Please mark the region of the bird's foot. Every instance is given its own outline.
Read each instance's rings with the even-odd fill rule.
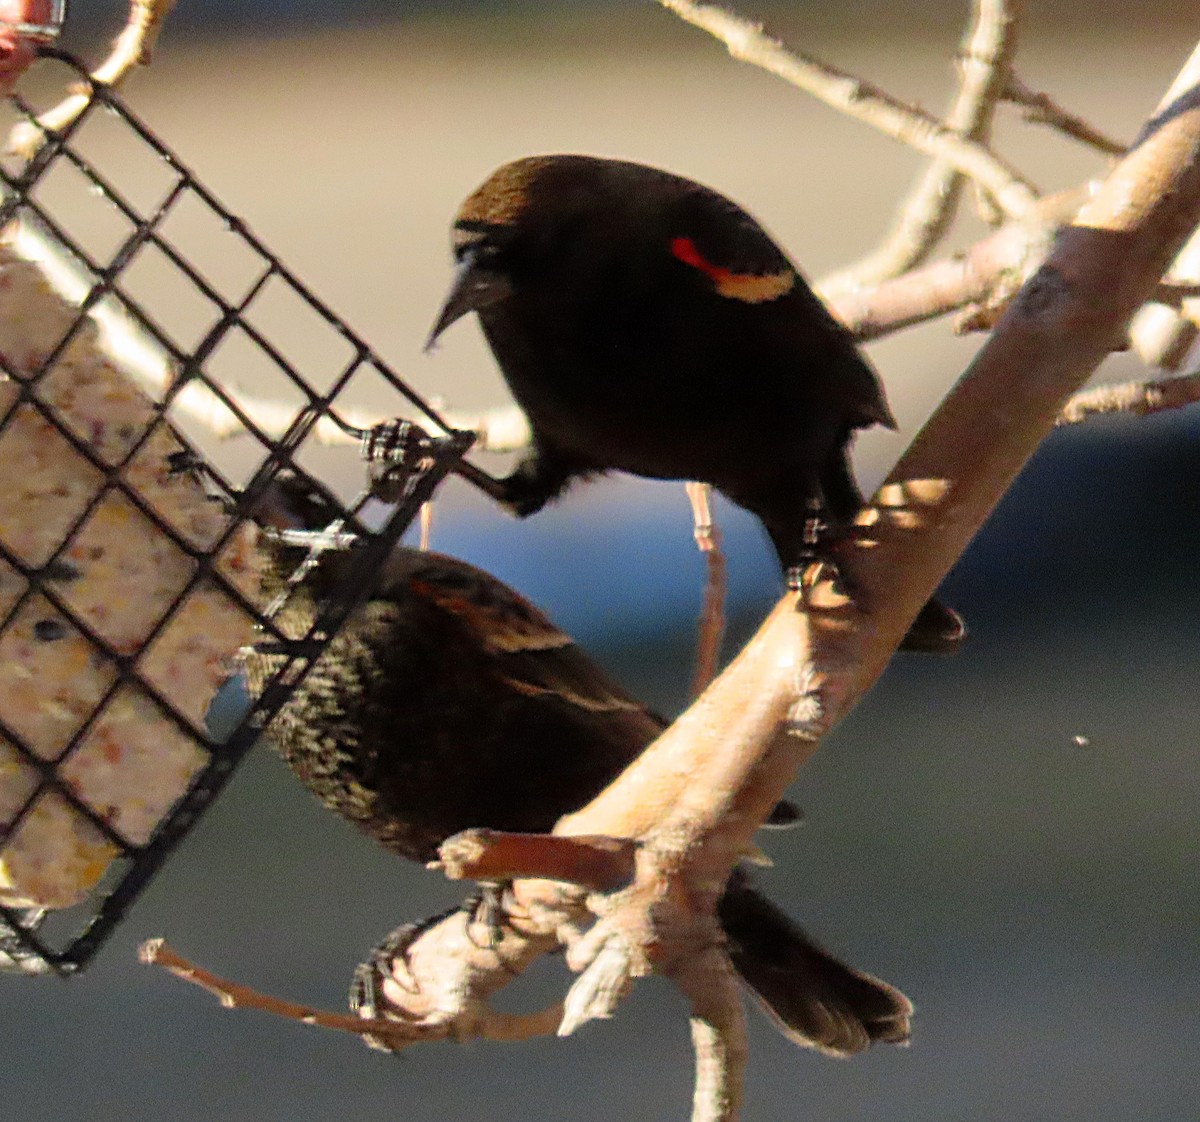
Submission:
[[[457,905],[451,909],[421,921],[402,925],[396,928],[370,952],[366,960],[355,968],[348,997],[349,1009],[363,1019],[372,1020],[385,1016],[388,1003],[382,989],[384,979],[397,977],[396,962],[406,963],[408,950],[422,934],[458,911],[462,905]],[[364,1042],[373,1048],[383,1051],[396,1051],[380,1037],[364,1035]]]
[[[854,583],[840,563],[837,555],[842,545],[855,539],[857,529],[854,525],[836,526],[823,521],[819,509],[812,509],[806,524],[803,547],[797,559],[786,570],[787,587],[791,591],[800,593],[805,610],[810,606],[808,594],[819,581],[828,580],[836,594],[855,602],[862,602]],[[925,604],[899,646],[899,650],[918,653],[952,654],[959,650],[966,638],[967,630],[963,618],[952,609],[942,604],[935,598]]]
[[[481,883],[479,890],[465,901],[460,908],[468,914],[467,934],[475,946],[495,952],[502,941],[508,918],[506,901],[511,885],[510,881]],[[482,943],[476,942],[473,932],[477,925],[484,928],[484,939]]]
[[[807,506],[807,514],[798,550],[786,570],[787,587],[792,591],[805,592],[822,579],[830,579],[839,594],[850,595],[845,589],[837,554],[840,544],[852,536],[853,528],[833,523],[828,518],[824,507],[818,500],[810,499]]]

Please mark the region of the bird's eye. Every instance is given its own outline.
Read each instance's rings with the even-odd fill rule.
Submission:
[[[452,248],[455,259],[460,259],[464,254],[478,246],[484,239],[485,235],[480,230],[464,228],[460,226],[455,226],[452,231]]]
[[[503,256],[514,240],[515,232],[512,228],[490,223],[461,222],[453,229],[452,240],[453,253],[456,261],[461,261],[464,256],[470,254],[474,261],[488,264]]]

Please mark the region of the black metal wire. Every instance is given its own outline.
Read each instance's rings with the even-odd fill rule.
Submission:
[[[113,846],[125,868],[109,889],[67,913],[75,929],[65,941],[46,937],[47,910],[0,905],[0,968],[31,974],[73,974],[90,960],[236,768],[238,763],[369,590],[371,579],[445,475],[457,468],[474,435],[454,430],[222,204],[114,91],[91,81],[83,67],[67,54],[49,48],[42,53],[68,66],[91,93],[83,112],[59,133],[46,131],[43,147],[16,173],[0,163],[0,229],[17,219],[30,222],[71,256],[91,281],[68,331],[33,372],[17,372],[0,355],[0,366],[18,392],[0,423],[0,441],[20,411],[34,409],[99,476],[98,489],[66,525],[54,551],[38,565],[31,565],[0,540],[0,558],[26,585],[0,618],[2,637],[34,596],[44,598],[102,657],[113,675],[98,702],[49,759],[0,718],[0,734],[38,781],[21,806],[0,828],[0,848],[12,838],[37,801],[51,791]],[[387,462],[371,472],[387,480],[386,494],[363,493],[346,506],[322,486],[320,491],[358,538],[345,577],[304,638],[289,638],[218,568],[217,561],[282,470],[307,474],[296,460],[318,423],[330,423],[368,448],[385,447]],[[254,621],[285,656],[279,669],[228,736],[219,742],[195,725],[141,669],[140,658],[200,587],[215,587]],[[74,791],[59,769],[86,740],[110,700],[132,686],[167,720],[207,753],[207,763],[145,844],[136,844]],[[66,551],[103,501],[117,493],[192,562],[193,570],[135,654],[120,653],[55,586]],[[110,462],[60,418],[38,395],[41,382],[102,302],[114,301],[162,353],[174,374],[118,462]],[[221,534],[201,547],[187,539],[125,476],[149,440],[166,425],[184,466],[203,465],[203,474],[230,512]],[[352,355],[323,392],[270,342],[252,320],[256,303],[270,282],[282,284],[347,345]],[[301,397],[303,402],[281,436],[272,436],[206,368],[208,360],[235,327]],[[196,451],[172,424],[169,414],[179,394],[191,383],[205,387],[263,452],[246,486],[239,489]],[[258,260],[252,281],[237,300],[227,300],[162,230],[184,199],[194,199]],[[121,286],[126,272],[147,246],[154,246],[217,317],[190,351],[179,346],[165,327]],[[144,214],[76,144],[80,131],[100,109],[112,115],[126,133],[171,172],[172,181],[149,214]],[[86,178],[91,191],[132,227],[107,261],[97,260],[66,228],[71,222],[33,194],[60,163]],[[343,417],[341,400],[369,372],[398,397],[390,413],[417,411],[419,425],[381,442]],[[358,515],[372,496],[393,508],[381,528],[373,531]],[[13,102],[24,119],[35,122],[34,110],[16,96]]]

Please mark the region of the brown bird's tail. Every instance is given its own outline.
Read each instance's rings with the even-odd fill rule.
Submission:
[[[739,975],[784,1034],[795,1043],[841,1058],[863,1051],[876,1041],[903,1044],[909,1041],[912,1004],[899,990],[876,978],[850,968],[811,941],[803,930],[752,886],[744,871],[736,869],[719,906],[719,917],[729,941],[729,954]]]

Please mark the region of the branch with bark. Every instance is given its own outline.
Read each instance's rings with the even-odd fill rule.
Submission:
[[[176,0],[131,0],[129,16],[126,25],[115,41],[109,56],[89,75],[93,82],[116,88],[137,68],[150,62],[154,45]],[[8,138],[7,151],[27,159],[32,158],[45,141],[47,131],[62,131],[74,120],[92,100],[87,90],[75,90],[59,103],[39,116],[35,122],[23,121],[14,126]]]
[[[789,52],[750,23],[706,5],[660,0],[666,8],[720,36],[734,53],[794,80],[827,85],[830,97],[865,119],[880,121],[943,163],[936,180],[968,175],[1015,217],[968,252],[833,298],[863,338],[955,308],[971,307],[972,326],[995,326],[991,337],[865,508],[839,549],[839,566],[855,596],[849,600],[820,567],[809,572],[805,587],[784,597],[739,655],[631,766],[588,805],[560,820],[549,837],[476,832],[446,842],[442,863],[452,874],[513,881],[505,924],[491,941],[472,934],[472,919],[460,912],[420,930],[382,969],[378,980],[385,1016],[357,1029],[394,1049],[420,1040],[511,1032],[571,1032],[590,1020],[608,1017],[637,978],[654,972],[672,978],[690,1001],[696,1060],[695,1120],[727,1122],[738,1117],[747,1055],[743,1011],[714,909],[732,869],[801,767],[875,682],[915,617],[1038,445],[1060,420],[1118,408],[1137,412],[1200,396],[1198,375],[1114,396],[1112,406],[1076,395],[1106,354],[1125,345],[1132,318],[1151,299],[1200,221],[1200,88],[1187,71],[1120,162],[1095,186],[1041,200],[985,146],[991,103],[1015,95],[1011,50],[1020,5],[980,5],[972,41],[987,44],[955,125],[925,121],[874,88]],[[497,1019],[487,1001],[543,953],[562,947],[577,978],[560,1010],[543,1011],[515,1027]],[[318,1024],[315,1011],[262,1000],[173,956],[168,968],[222,997]],[[938,229],[942,220],[919,187],[911,228]],[[1080,132],[1064,111],[1045,114],[1069,136]]]

